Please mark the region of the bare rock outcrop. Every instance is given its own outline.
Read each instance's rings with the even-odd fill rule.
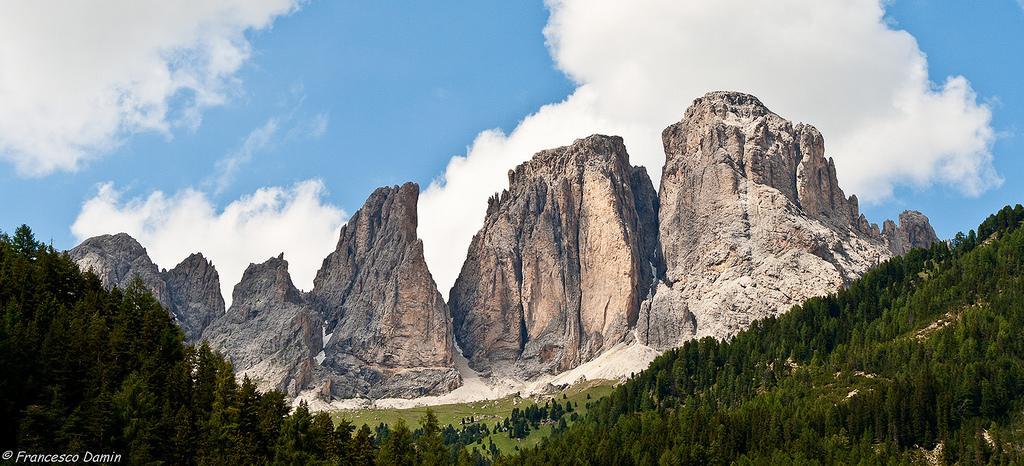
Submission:
[[[288,271],[288,263],[281,254],[260,264],[250,264],[239,283],[234,287],[231,308],[205,330],[203,337],[211,346],[220,351],[230,360],[239,376],[248,375],[263,390],[278,389],[294,397],[303,389],[310,387],[314,379],[315,356],[322,348],[322,319],[305,301],[301,293],[293,284]]]
[[[309,298],[324,320],[326,338],[321,364],[331,382],[325,385],[332,396],[407,397],[448,392],[462,383],[454,364],[454,344],[450,313],[425,263],[422,242],[416,236],[419,187],[411,182],[404,185],[377,189],[341,230],[336,250],[327,257],[317,275]]]
[[[926,216],[917,211],[905,211],[899,215],[899,225],[889,220],[883,221],[882,235],[891,251],[897,255],[903,255],[911,249],[928,247],[939,240],[936,235]]]
[[[124,288],[137,276],[160,303],[170,310],[170,302],[166,286],[158,268],[150,258],[146,250],[137,240],[124,232],[112,235],[102,235],[89,238],[68,252],[71,259],[84,271],[91,271],[97,275],[104,287],[109,288],[115,287]]]
[[[94,270],[107,287],[124,286],[136,276],[174,316],[190,343],[204,340],[229,358],[240,375],[251,376],[263,390],[278,389],[294,396],[307,389],[317,388],[323,398],[352,397],[406,397],[444,393],[462,384],[454,363],[455,347],[450,313],[424,261],[421,241],[416,237],[418,186],[412,183],[376,190],[342,230],[336,251],[326,258],[310,293],[303,293],[293,285],[283,254],[259,264],[250,264],[233,291],[231,308],[225,312],[217,271],[201,254],[193,254],[172,270],[160,272],[139,243],[125,233],[88,239],[69,253],[82,268]]]
[[[186,340],[192,342],[197,341],[207,327],[225,313],[225,303],[221,294],[219,274],[211,262],[201,254],[195,252],[171,270],[162,273],[169,299],[169,304],[186,336]]]
[[[195,253],[169,271],[160,271],[140,244],[125,233],[90,238],[68,253],[83,270],[93,270],[107,287],[124,287],[136,276],[172,314],[191,343],[206,340],[231,360],[239,373],[253,377],[262,389],[280,389],[293,396],[308,390],[323,398],[410,397],[447,392],[463,383],[455,365],[457,341],[472,368],[485,373],[529,379],[578,367],[619,343],[636,341],[662,350],[699,336],[729,337],[759,319],[781,313],[808,298],[835,292],[883,260],[938,241],[925,215],[910,210],[879,228],[860,213],[857,197],[844,195],[820,133],[810,125],[793,123],[768,110],[755,96],[732,92],[712,92],[699,99],[662,135],[666,156],[659,192],[643,167],[631,166],[622,138],[594,135],[564,147],[543,151],[509,172],[509,188],[490,198],[483,226],[474,238],[446,305],[424,261],[422,241],[416,236],[419,187],[413,183],[377,189],[342,229],[335,251],[325,259],[308,294],[294,287],[283,255],[249,267],[233,291],[231,308],[225,312],[217,271],[205,257]]]
[[[194,254],[170,271],[161,272],[138,241],[123,232],[113,235],[103,235],[87,239],[69,252],[70,257],[84,270],[91,270],[98,276],[105,287],[125,287],[137,276],[154,296],[173,316],[185,334],[186,343],[196,342],[207,326],[224,312],[225,305],[219,289],[220,284],[217,270],[202,255]]]
[[[509,173],[509,189],[490,199],[484,224],[471,243],[466,261],[450,295],[457,341],[474,369],[501,372],[528,378],[540,373],[565,371],[587,361],[618,342],[626,340],[637,320],[641,302],[647,295],[661,264],[657,246],[656,213],[659,201],[644,168],[631,166],[622,138],[594,135],[564,147],[543,151]]]
[[[837,181],[835,164],[825,156],[823,137],[812,125],[794,124],[771,112],[755,96],[731,92],[712,92],[695,101],[679,123],[669,126],[663,133],[666,158],[660,192],[660,239],[666,266],[665,277],[651,301],[645,304],[638,328],[642,340],[654,347],[669,348],[689,338],[706,336],[727,337],[748,326],[754,320],[781,313],[805,299],[834,292],[878,263],[913,246],[925,246],[936,238],[921,214],[905,213],[902,227],[890,226],[884,235],[860,214],[857,199],[845,196]]]

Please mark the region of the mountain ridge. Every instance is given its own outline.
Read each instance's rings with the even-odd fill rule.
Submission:
[[[236,352],[240,371],[271,373],[267,385],[294,395],[311,390],[324,398],[408,396],[442,393],[462,384],[453,360],[458,342],[473,369],[488,375],[525,379],[566,372],[621,344],[640,344],[663,350],[704,335],[727,338],[757,319],[781,314],[804,299],[837,291],[883,260],[938,241],[925,215],[910,210],[879,228],[860,213],[856,196],[846,197],[839,185],[834,162],[825,156],[823,136],[811,126],[783,119],[750,94],[714,91],[694,101],[681,120],[662,133],[667,157],[658,191],[643,168],[632,166],[621,137],[594,135],[559,148],[542,151],[509,172],[509,187],[490,198],[483,227],[475,237],[447,304],[442,300],[422,255],[422,241],[416,237],[418,186],[412,183],[377,189],[340,232],[336,249],[325,260],[310,292],[300,292],[291,284],[252,292],[262,301],[225,309],[209,287],[217,270],[201,256],[191,256],[170,272],[159,272],[139,243],[125,234],[89,238],[69,253],[83,269],[93,268],[105,286],[122,286],[137,274],[179,321],[191,341],[214,339],[230,358]],[[259,264],[287,277],[287,264],[281,256]],[[282,352],[273,337],[259,333],[273,327],[292,348]],[[275,311],[281,327],[259,322]],[[263,353],[246,345],[257,340],[272,349]]]

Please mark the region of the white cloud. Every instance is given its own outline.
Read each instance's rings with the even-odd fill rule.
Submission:
[[[74,170],[84,162],[116,147],[125,136],[138,132],[153,131],[170,135],[174,126],[197,126],[203,109],[221,103],[237,90],[236,73],[252,52],[245,33],[265,29],[279,16],[295,10],[298,0],[113,0],[86,2],[35,0],[4,2],[0,28],[0,157],[9,160],[22,175],[44,175],[57,170]]]
[[[753,93],[783,117],[814,124],[825,136],[827,154],[835,158],[840,180],[846,190],[871,203],[888,198],[896,185],[926,186],[941,182],[972,196],[1001,182],[992,166],[990,148],[994,138],[989,106],[979,102],[965,77],[940,78],[937,86],[928,76],[926,59],[912,35],[889,26],[880,0],[825,2],[818,0],[786,0],[754,2],[743,0],[674,1],[670,0],[548,0],[551,16],[544,32],[556,65],[579,85],[565,101],[545,106],[526,118],[508,135],[493,130],[480,133],[465,156],[452,158],[443,176],[426,189],[420,203],[420,234],[425,244],[425,256],[444,295],[458,274],[471,237],[481,225],[489,195],[507,186],[506,171],[541,149],[559,146],[593,133],[623,135],[634,164],[645,164],[657,184],[664,159],[659,133],[668,125],[679,120],[693,99],[713,90],[735,90]]]
[[[230,185],[241,166],[249,162],[256,153],[267,148],[278,129],[278,122],[276,118],[271,118],[261,126],[251,131],[244,139],[240,146],[216,163],[216,175],[213,181],[215,188],[215,193],[220,194]]]
[[[320,180],[307,180],[288,187],[274,187],[262,188],[229,204],[219,212],[203,192],[187,189],[170,196],[157,190],[146,197],[128,199],[110,183],[101,184],[95,197],[86,201],[71,230],[79,241],[96,235],[126,232],[135,238],[146,248],[153,261],[163,268],[171,268],[192,253],[201,252],[214,263],[220,275],[222,292],[229,304],[233,288],[250,262],[259,262],[283,252],[289,263],[289,270],[296,287],[309,290],[323,260],[334,248],[342,225],[348,216],[344,211],[324,201],[325,189]]]
[[[322,112],[311,117],[295,121],[294,110],[284,116],[271,118],[260,126],[252,130],[242,141],[238,147],[216,162],[214,175],[203,182],[204,187],[213,187],[214,194],[220,194],[234,181],[240,169],[251,161],[257,154],[297,140],[318,139],[326,133],[329,119],[327,114]],[[285,134],[278,137],[281,132]]]
[[[292,137],[301,138],[317,139],[323,136],[327,131],[329,123],[329,117],[327,113],[321,112],[308,119],[298,124],[292,131]]]

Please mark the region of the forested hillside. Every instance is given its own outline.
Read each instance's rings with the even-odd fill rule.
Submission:
[[[765,464],[817,462],[850,464],[931,461],[967,464],[1020,464],[1024,459],[1024,291],[1024,207],[1016,205],[988,218],[975,232],[888,261],[836,295],[809,300],[783,316],[761,321],[729,341],[694,340],[657,358],[648,369],[599,401],[582,421],[507,462],[516,464]]]
[[[116,453],[127,464],[391,464],[411,461],[444,465],[459,453],[443,443],[440,427],[428,415],[423,427],[415,431],[403,426],[373,434],[366,425],[357,431],[350,423],[333,424],[327,413],[312,415],[304,406],[291,411],[281,392],[259,393],[248,378],[237,384],[231,365],[205,345],[198,348],[183,345],[183,332],[139,281],[125,290],[105,291],[94,274],[82,274],[66,255],[36,241],[29,227],[23,226],[11,237],[0,233],[0,375],[0,450],[35,454]]]

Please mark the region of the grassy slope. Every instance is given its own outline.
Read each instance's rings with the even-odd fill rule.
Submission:
[[[541,405],[548,399],[557,398],[561,404],[568,400],[579,406],[577,412],[582,416],[586,411],[586,403],[591,400],[596,400],[609,394],[614,388],[614,381],[592,381],[571,386],[553,395],[522,398],[511,396],[502,399],[402,409],[371,409],[341,410],[330,413],[335,422],[345,418],[357,426],[364,424],[374,427],[382,423],[390,425],[401,419],[413,428],[418,425],[428,409],[434,412],[442,426],[450,424],[458,429],[462,419],[472,416],[479,422],[483,422],[490,428],[510,415],[514,407],[524,408],[534,403]],[[537,430],[532,430],[529,436],[523,439],[511,439],[506,432],[497,432],[483,439],[482,445],[486,446],[491,440],[503,452],[511,452],[518,448],[536,445],[541,439],[551,433],[552,425],[543,425]],[[569,423],[569,415],[564,417]]]

